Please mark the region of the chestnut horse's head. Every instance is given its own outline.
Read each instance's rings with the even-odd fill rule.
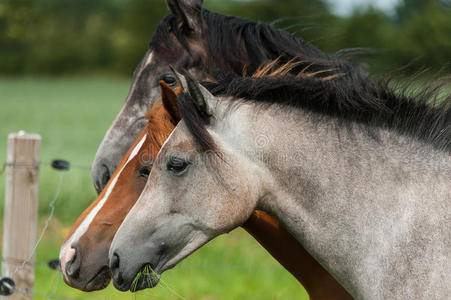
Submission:
[[[181,90],[173,91],[165,82],[160,82],[162,96],[147,114],[148,123],[140,133],[138,138],[123,158],[108,184],[96,200],[86,209],[73,226],[60,252],[61,266],[65,282],[71,286],[84,291],[91,291],[105,288],[111,279],[108,265],[108,253],[112,239],[128,212],[139,197],[145,185],[153,161],[157,155],[162,145],[173,130],[180,119],[176,103],[176,96]]]

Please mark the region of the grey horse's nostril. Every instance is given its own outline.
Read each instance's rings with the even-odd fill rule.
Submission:
[[[101,185],[99,181],[97,180],[95,183],[95,189],[98,194],[100,194],[102,191]]]
[[[113,275],[113,276],[115,283],[116,284],[120,286],[124,283],[124,280],[121,272],[119,271],[120,261],[119,255],[116,253],[114,253],[112,258],[110,262],[110,269]]]
[[[114,253],[111,261],[110,266],[111,270],[114,271],[114,270],[119,268],[120,261],[119,256],[117,253]]]

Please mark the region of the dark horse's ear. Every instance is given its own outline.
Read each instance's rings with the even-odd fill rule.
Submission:
[[[175,16],[178,22],[179,28],[187,28],[194,31],[199,24],[200,14],[201,8],[202,10],[203,0],[166,0],[168,6],[171,11]]]
[[[177,96],[176,92],[163,81],[158,82],[160,85],[162,101],[164,107],[171,117],[173,124],[175,125],[181,120],[180,115],[176,100]]]

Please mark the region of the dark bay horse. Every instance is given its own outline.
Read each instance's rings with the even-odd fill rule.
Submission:
[[[165,82],[160,82],[162,99],[156,102],[146,116],[147,124],[120,163],[118,169],[98,198],[80,217],[72,228],[61,250],[60,258],[64,280],[68,284],[76,288],[86,291],[96,290],[105,288],[110,280],[110,274],[108,270],[108,251],[114,235],[128,212],[139,197],[158,152],[165,141],[180,120],[180,116],[176,102],[176,93],[180,93],[180,88],[174,92]],[[350,299],[349,295],[308,253],[283,227],[275,218],[262,211],[255,211],[242,226],[246,230],[256,238],[284,267],[293,274],[305,288],[312,299]]]
[[[340,53],[328,55],[311,45],[269,25],[213,13],[202,8],[203,0],[166,0],[172,14],[163,19],[156,29],[148,51],[135,72],[133,82],[126,102],[105,136],[97,152],[92,169],[93,178],[98,192],[102,190],[117,167],[119,162],[146,123],[144,116],[159,96],[158,82],[162,80],[172,87],[177,83],[169,68],[171,64],[176,70],[189,69],[196,79],[201,80],[207,77],[217,70],[229,71],[239,75],[243,73],[253,74],[259,66],[279,58],[281,65],[296,58],[299,64],[295,71],[306,68],[312,71],[320,70],[325,77],[338,73],[361,80],[368,80],[366,75],[351,64],[340,59]]]
[[[186,73],[179,76],[186,92],[178,96],[177,103],[182,120],[160,150],[143,191],[116,234],[110,248],[109,258],[115,286],[121,290],[129,290],[135,281],[134,290],[156,286],[163,272],[171,268],[213,238],[243,224],[256,209],[262,209],[275,215],[306,249],[357,299],[447,299],[451,293],[451,212],[451,96],[441,100],[435,88],[423,90],[413,98],[396,93],[386,85],[369,83],[364,89],[358,88],[352,78],[333,78],[328,80],[305,74],[255,78],[225,76],[217,83],[202,87]],[[142,275],[142,269],[153,271]]]

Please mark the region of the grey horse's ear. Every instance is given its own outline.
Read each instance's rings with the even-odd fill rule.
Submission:
[[[198,110],[204,118],[210,118],[212,115],[212,111],[211,104],[215,98],[206,88],[201,85],[186,71],[182,71],[183,75],[179,73],[173,68],[171,66],[171,69],[175,75],[177,79],[183,88],[184,92],[189,94],[193,99]]]
[[[179,28],[187,28],[194,31],[198,28],[199,24],[201,9],[202,11],[203,0],[166,0],[168,7],[177,19]]]

